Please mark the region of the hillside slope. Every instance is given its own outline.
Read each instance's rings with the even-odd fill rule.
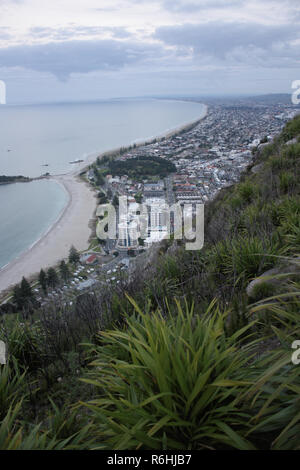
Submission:
[[[165,241],[153,252],[148,265],[140,265],[130,282],[124,282],[112,289],[93,291],[74,306],[58,304],[18,317],[2,316],[1,337],[9,346],[9,363],[0,368],[0,448],[51,449],[69,448],[76,449],[300,449],[300,419],[299,397],[300,379],[296,341],[300,340],[299,316],[300,296],[300,177],[300,116],[291,121],[273,142],[258,149],[253,162],[239,183],[222,191],[214,201],[205,207],[205,246],[200,252],[188,251],[179,242]]]

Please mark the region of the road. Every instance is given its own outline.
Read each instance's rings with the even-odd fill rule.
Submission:
[[[165,178],[166,192],[166,201],[170,206],[176,203],[175,196],[173,190],[173,178],[171,175]]]

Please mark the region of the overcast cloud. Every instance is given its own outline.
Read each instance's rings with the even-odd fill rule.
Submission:
[[[287,63],[291,66],[299,67],[299,62],[300,42],[295,44],[293,42],[300,39],[300,32],[299,25],[295,24],[271,25],[252,24],[233,22],[226,23],[212,22],[202,24],[187,24],[176,26],[167,26],[161,27],[156,30],[155,36],[166,44],[177,46],[184,46],[188,51],[190,47],[195,57],[216,59],[225,61],[228,65],[236,61],[246,64],[270,66],[274,65],[279,66],[281,60],[285,62],[281,65],[287,66]]]
[[[291,82],[300,78],[300,3],[294,0],[59,0],[0,0],[1,13],[0,24],[0,78],[6,81],[9,95],[12,101],[44,100],[48,90],[50,99],[76,98],[80,95],[82,99],[122,96],[161,94],[199,94],[242,93],[290,92]]]
[[[161,56],[163,51],[162,47],[157,45],[141,44],[129,41],[123,42],[115,40],[99,40],[83,41],[76,40],[72,41],[54,42],[41,45],[28,45],[11,47],[0,50],[0,63],[7,67],[20,67],[32,70],[51,73],[60,79],[65,80],[73,73],[87,73],[92,71],[111,70],[117,71],[126,66],[142,63]]]

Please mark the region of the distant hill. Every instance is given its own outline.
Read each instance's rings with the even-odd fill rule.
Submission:
[[[297,106],[292,103],[291,99],[292,93],[280,94],[273,93],[275,94],[270,94],[247,96],[239,95],[233,96],[207,96],[181,97],[171,98],[173,99],[191,101],[195,101],[203,103],[212,104],[226,104],[230,105],[234,104],[245,105],[253,104],[266,105],[288,105],[295,106],[297,109],[300,105]]]
[[[291,96],[291,94],[264,94],[266,95],[262,95],[247,97],[243,98],[243,100],[248,101],[252,101],[259,102],[267,104],[283,104],[288,105],[288,104],[292,105]]]

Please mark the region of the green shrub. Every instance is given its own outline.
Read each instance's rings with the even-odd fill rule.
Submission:
[[[293,173],[285,171],[285,172],[280,173],[279,177],[280,181],[280,189],[283,193],[287,193],[288,192],[292,189],[296,182]]]
[[[4,418],[10,406],[14,406],[26,393],[27,388],[27,384],[25,378],[25,372],[21,372],[15,360],[11,360],[4,365],[0,365],[0,421]]]
[[[259,152],[259,160],[260,160],[264,161],[269,159],[271,156],[272,155],[277,155],[278,151],[278,143],[276,142],[275,142],[268,144],[269,145],[263,147]]]
[[[202,449],[223,447],[242,449],[250,449],[254,447],[242,437],[247,427],[248,414],[237,406],[237,399],[240,393],[249,386],[245,365],[251,355],[251,345],[246,346],[237,353],[236,349],[240,335],[246,331],[242,330],[227,338],[224,333],[224,316],[212,304],[204,316],[196,316],[190,308],[185,311],[177,304],[178,311],[166,320],[158,312],[151,314],[143,314],[135,304],[139,316],[129,318],[127,330],[116,330],[100,333],[105,345],[97,349],[97,357],[91,365],[93,369],[84,381],[98,388],[99,397],[85,405],[90,409],[94,423],[94,430],[100,443],[99,448],[114,449]]]
[[[231,196],[233,197],[229,198],[229,203],[232,208],[233,209],[235,210],[241,208],[241,207],[243,204],[243,200],[241,196],[239,195],[235,195],[237,196]]]
[[[256,302],[261,300],[272,296],[275,294],[276,290],[275,286],[273,285],[269,282],[260,282],[254,286],[250,296],[252,302]]]
[[[229,276],[229,280],[234,277],[236,280],[241,279],[249,279],[258,275],[273,265],[274,261],[273,255],[279,255],[278,245],[268,238],[264,239],[254,236],[246,237],[238,236],[230,241],[228,239],[217,244],[212,248],[210,256],[215,270]]]
[[[82,415],[78,411],[76,407],[65,406],[59,407],[50,398],[52,409],[48,419],[46,432],[49,438],[57,442],[64,440],[69,440],[68,447],[74,449],[81,448],[80,443],[86,448],[91,446],[93,439],[92,435],[88,435],[90,430],[90,425],[87,425]]]
[[[178,281],[181,277],[182,273],[182,267],[176,258],[173,256],[166,255],[163,259],[163,261],[159,263],[159,265],[158,269],[162,278],[170,278]]]
[[[285,158],[294,160],[299,158],[300,156],[300,144],[298,143],[294,144],[289,145],[282,149],[282,156]]]
[[[251,315],[266,311],[272,320],[272,328],[278,339],[279,347],[262,358],[258,365],[263,371],[255,381],[254,385],[250,387],[249,393],[260,408],[258,413],[254,415],[251,421],[252,428],[249,434],[255,435],[260,439],[266,434],[273,436],[269,447],[274,450],[300,450],[299,434],[300,430],[300,412],[299,405],[300,383],[299,365],[293,364],[292,359],[293,350],[291,346],[294,341],[300,338],[299,314],[300,304],[300,283],[291,282],[287,290],[280,294],[276,294],[273,299],[264,304],[260,303],[250,309]],[[263,393],[267,392],[267,399]]]
[[[300,134],[300,117],[296,116],[295,118],[287,123],[281,135],[281,141],[286,142],[296,137]]]
[[[300,252],[300,222],[298,219],[298,225],[290,223],[287,227],[288,228],[288,232],[286,235],[285,239],[287,243],[287,251],[290,253],[295,253],[299,254]]]
[[[272,170],[276,170],[275,171],[290,167],[290,162],[285,159],[281,157],[283,156],[273,156],[269,158],[268,162],[272,169]]]
[[[0,421],[0,450],[81,450],[89,448],[92,444],[93,440],[87,436],[89,430],[89,426],[86,426],[74,434],[62,439],[58,439],[57,436],[52,437],[49,432],[41,430],[41,425],[32,425],[28,423],[22,423],[19,418],[22,405],[22,400],[13,407],[9,407],[6,415],[2,421]]]
[[[245,228],[248,233],[256,234],[260,231],[266,226],[270,219],[266,205],[262,205],[260,202],[256,202],[251,204],[245,208],[241,214],[240,225],[241,228]]]
[[[8,355],[15,358],[20,366],[34,370],[38,368],[42,363],[42,357],[41,344],[44,340],[38,322],[30,325],[28,322],[21,322],[18,317],[14,317],[12,321],[4,323],[1,329],[0,335],[7,344]]]
[[[287,234],[289,230],[289,224],[298,224],[300,217],[300,200],[299,196],[286,196],[282,198],[280,203],[276,202],[271,204],[270,209],[271,216],[273,221],[274,225],[281,227],[281,233]]]
[[[239,184],[237,189],[238,191],[239,196],[241,197],[243,201],[247,203],[251,202],[251,201],[257,193],[258,191],[256,185],[255,185],[249,181],[245,181],[247,182],[241,183]]]

